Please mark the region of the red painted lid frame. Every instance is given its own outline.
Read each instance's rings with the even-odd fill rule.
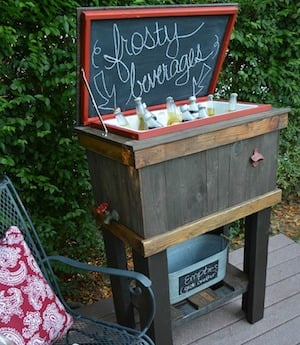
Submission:
[[[197,99],[202,101],[209,94],[214,92],[226,53],[235,22],[238,10],[236,5],[226,5],[209,5],[187,6],[136,7],[118,8],[85,8],[79,9],[79,58],[80,70],[84,72],[86,79],[90,84],[93,79],[93,73],[98,72],[94,67],[94,57],[91,53],[97,49],[101,50],[102,47],[93,48],[91,44],[92,30],[92,25],[106,25],[107,22],[113,27],[114,21],[131,20],[142,19],[146,21],[150,18],[154,20],[172,18],[180,20],[180,18],[189,18],[194,19],[200,16],[210,18],[216,16],[221,18],[226,16],[226,26],[224,29],[224,34],[217,57],[207,90],[206,94]],[[160,129],[137,132],[113,126],[107,126],[110,131],[129,137],[136,139],[142,139],[197,126],[219,121],[221,117],[212,118],[183,123],[175,126],[168,126]],[[80,124],[91,126],[96,126],[101,128],[101,124],[95,110],[93,110],[94,114],[91,114],[93,109],[88,90],[83,80],[82,75],[79,78],[79,112]],[[159,103],[146,103],[151,110],[164,108],[165,105],[164,100],[169,94],[169,90],[163,90],[163,101]],[[135,113],[134,102],[132,102],[132,107],[128,109],[123,109],[123,104],[115,104],[115,106],[120,106],[125,115]],[[104,119],[112,117],[113,107],[111,110],[104,114],[100,111]],[[184,99],[175,98],[177,105],[188,102],[186,96]],[[241,116],[237,114],[232,115],[228,114],[220,120],[225,120],[233,116]],[[114,91],[117,93],[118,84],[116,83]],[[115,60],[110,67],[117,64]],[[248,112],[242,115],[248,115],[252,111]],[[105,45],[106,35],[103,39]],[[117,38],[113,36],[114,41]]]

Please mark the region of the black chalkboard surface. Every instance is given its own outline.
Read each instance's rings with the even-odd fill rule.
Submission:
[[[112,113],[114,108],[118,106],[124,111],[135,108],[134,98],[141,96],[148,106],[163,105],[167,96],[172,96],[176,101],[185,100],[194,95],[198,98],[213,93],[229,41],[237,10],[235,6],[219,6],[151,7],[142,8],[80,9],[80,67],[87,79],[99,111],[103,115]],[[86,86],[82,82],[80,92],[81,113],[84,124],[97,115],[87,91]]]

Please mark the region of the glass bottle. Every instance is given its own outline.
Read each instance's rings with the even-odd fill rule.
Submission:
[[[196,119],[195,118],[191,113],[187,104],[185,104],[180,107],[180,108],[182,115],[182,120],[183,122],[188,121]]]
[[[198,117],[198,107],[196,102],[196,98],[195,96],[191,96],[189,99],[190,103],[189,106],[189,110],[192,115],[196,118]]]
[[[200,104],[199,103],[198,109],[199,113],[198,111],[198,118],[207,118],[208,116],[207,112],[206,107]]]
[[[175,103],[173,97],[169,96],[166,100],[166,104],[168,120],[167,125],[171,125],[176,123],[180,123],[182,120],[182,115],[177,112],[177,108]]]
[[[138,119],[138,129],[141,130],[145,130],[146,128],[146,126],[144,120],[144,114],[145,110],[143,105],[142,103],[142,99],[141,97],[137,97],[136,99],[135,97],[136,108],[136,112]]]
[[[148,109],[146,103],[143,103],[144,111],[143,119],[145,124],[147,128],[147,129],[151,129],[163,127],[163,126],[157,119]]]
[[[130,127],[130,125],[128,121],[121,111],[120,107],[116,107],[118,108],[115,108],[114,113],[116,119],[119,125],[122,126],[126,127]]]
[[[207,112],[208,116],[210,116],[215,115],[215,111],[214,104],[213,95],[211,94],[212,95],[208,95],[207,108]]]
[[[234,111],[236,110],[237,100],[237,98],[238,94],[236,93],[231,93],[229,101],[229,106],[228,110],[229,112]]]

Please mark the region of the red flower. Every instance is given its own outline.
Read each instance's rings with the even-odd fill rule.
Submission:
[[[99,204],[96,208],[96,213],[98,214],[102,214],[106,212],[107,210],[108,212],[109,206],[107,202],[103,202]]]

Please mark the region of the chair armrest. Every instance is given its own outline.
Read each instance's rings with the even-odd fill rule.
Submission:
[[[48,260],[51,261],[58,261],[73,267],[88,271],[92,271],[96,272],[101,273],[117,276],[133,279],[137,281],[147,288],[151,287],[152,283],[150,279],[141,273],[134,271],[125,270],[109,267],[104,267],[92,265],[80,262],[76,260],[67,257],[56,255],[58,256],[48,256],[44,261]]]
[[[119,269],[110,267],[104,267],[92,265],[84,263],[78,261],[64,256],[57,255],[55,256],[50,256],[46,257],[43,261],[47,261],[51,267],[50,261],[56,261],[82,270],[96,272],[116,276],[127,278],[131,280],[134,280],[141,284],[148,295],[149,299],[149,310],[147,318],[144,323],[143,328],[141,331],[141,336],[145,334],[150,327],[155,315],[156,307],[155,298],[153,292],[151,288],[152,283],[150,279],[143,274],[138,272],[126,270]]]

